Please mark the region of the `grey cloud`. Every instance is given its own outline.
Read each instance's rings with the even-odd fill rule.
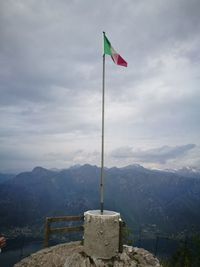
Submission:
[[[134,137],[138,142],[138,147],[143,143],[142,139],[146,138],[148,144],[156,140],[156,145],[160,146],[164,143],[174,146],[176,140],[183,143],[199,143],[199,77],[200,18],[199,14],[200,4],[199,0],[155,1],[130,0],[116,1],[112,0],[106,1],[78,0],[68,1],[58,0],[42,1],[38,4],[35,0],[25,1],[16,1],[9,0],[0,2],[0,105],[1,123],[0,138],[6,157],[8,166],[10,148],[14,144],[17,150],[21,150],[28,155],[38,143],[41,148],[34,160],[41,159],[43,155],[54,152],[64,154],[63,150],[60,146],[61,140],[72,151],[78,151],[85,148],[85,153],[79,155],[76,159],[82,161],[87,153],[92,153],[90,148],[100,147],[102,66],[102,31],[105,30],[114,48],[127,60],[129,65],[127,69],[116,67],[107,55],[106,62],[106,126],[110,151],[119,146],[123,147],[130,144]],[[173,156],[163,148],[164,161]],[[87,158],[92,162],[96,159],[91,155]],[[28,144],[28,148],[23,148],[25,139]],[[45,157],[44,164],[51,158]],[[127,150],[124,154],[133,152]]]
[[[146,163],[158,163],[165,164],[167,161],[181,157],[188,153],[191,150],[197,146],[194,144],[189,144],[180,146],[173,147],[165,146],[153,149],[145,150],[141,150],[133,151],[135,150],[129,147],[120,148],[115,150],[111,153],[112,157],[119,158],[131,158],[136,161]]]
[[[85,86],[88,73],[93,72],[92,61],[95,58],[93,53],[94,45],[90,46],[88,36],[80,31],[75,30],[80,24],[78,20],[76,22],[74,17],[70,15],[72,9],[75,17],[76,10],[72,3],[64,4],[59,0],[56,6],[51,0],[48,5],[44,2],[40,4],[40,9],[33,1],[21,2],[8,1],[1,3],[1,10],[3,10],[0,23],[1,44],[0,51],[1,67],[0,71],[1,81],[1,92],[2,90],[1,104],[16,104],[25,100],[32,102],[45,102],[54,101],[51,95],[55,86],[61,86],[67,88],[76,93]]]

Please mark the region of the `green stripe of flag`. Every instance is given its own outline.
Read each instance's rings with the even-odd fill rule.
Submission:
[[[111,48],[111,43],[110,42],[104,34],[104,54],[111,55],[112,55]]]

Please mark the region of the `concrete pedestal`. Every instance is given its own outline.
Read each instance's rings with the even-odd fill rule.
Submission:
[[[113,257],[118,254],[119,250],[119,224],[120,214],[116,212],[110,211],[104,211],[102,215],[99,210],[92,210],[84,213],[85,220],[84,225],[84,250],[87,255],[96,258],[105,259],[109,259]]]

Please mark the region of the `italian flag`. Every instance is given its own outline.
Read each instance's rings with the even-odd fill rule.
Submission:
[[[105,35],[104,33],[104,54],[110,55],[115,64],[120,65],[126,67],[127,67],[128,64],[127,63],[114,49],[111,45],[110,41],[109,41]]]

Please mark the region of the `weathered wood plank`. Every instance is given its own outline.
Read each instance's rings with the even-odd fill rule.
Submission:
[[[67,216],[51,217],[47,217],[47,220],[50,222],[55,222],[70,221],[82,221],[84,218],[84,216],[80,215],[82,216]]]
[[[82,225],[80,226],[67,227],[55,228],[51,228],[51,223],[60,222],[67,222],[72,221],[70,222],[77,221],[82,221],[84,220],[84,216],[82,215],[78,215],[80,216],[67,216],[51,217],[47,217],[45,221],[45,234],[44,243],[44,247],[48,247],[49,245],[49,239],[51,234],[60,233],[80,232],[84,229]]]
[[[54,228],[50,229],[50,234],[60,233],[64,233],[77,232],[83,231],[83,226],[73,226],[75,227],[70,227]]]

